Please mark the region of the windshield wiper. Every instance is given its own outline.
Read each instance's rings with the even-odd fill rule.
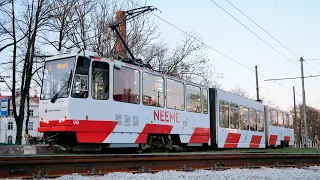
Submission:
[[[60,90],[55,94],[51,100],[51,103],[54,103],[58,98],[58,96],[63,89],[64,89],[67,84],[68,86],[71,81],[72,75],[72,69],[70,72],[69,79],[68,80]]]

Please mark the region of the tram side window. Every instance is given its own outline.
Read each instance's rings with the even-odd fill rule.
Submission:
[[[285,118],[284,121],[284,127],[287,128],[289,127],[289,116],[286,112],[284,115],[285,115],[284,118]]]
[[[109,64],[105,62],[94,61],[92,64],[92,98],[95,99],[105,100],[109,99]]]
[[[244,106],[240,106],[240,129],[243,130],[249,130],[249,112],[248,108]]]
[[[258,121],[258,125],[257,123],[258,130],[259,132],[263,132],[264,130],[264,116],[263,111],[257,111]]]
[[[228,102],[224,101],[221,101],[220,99],[219,109],[220,107],[219,114],[219,124],[221,128],[229,128],[229,107]]]
[[[200,93],[201,92],[199,87],[187,84],[186,87],[187,96],[186,97],[187,111],[192,112],[201,112],[201,108]]]
[[[137,70],[122,66],[123,67],[119,70],[114,69],[114,78],[113,97],[115,101],[125,102],[128,103],[139,104],[140,100],[140,72]]]
[[[292,115],[289,115],[289,128],[293,129],[293,119]]]
[[[239,129],[239,113],[238,104],[230,103],[230,128],[235,129]]]
[[[203,89],[202,91],[202,95],[203,109],[203,113],[206,114],[208,113],[208,93],[207,89]]]
[[[252,131],[256,131],[257,129],[257,119],[256,110],[254,109],[250,109],[249,112],[250,126],[250,130]]]
[[[185,109],[184,90],[184,84],[175,80],[167,79],[167,91],[166,89],[167,97],[167,108],[172,109],[180,110],[184,110]]]
[[[164,107],[164,81],[163,77],[147,73],[143,73],[143,89],[142,87],[143,93],[143,104],[149,106]]]
[[[277,118],[277,111],[275,110],[271,110],[271,118],[272,124],[273,126],[277,126],[278,125]]]
[[[280,127],[284,127],[283,117],[283,113],[282,112],[278,112],[278,126]]]
[[[271,110],[269,109],[270,110],[266,112],[267,114],[267,119],[268,117],[267,121],[268,119],[268,123],[271,127],[272,123],[271,114]]]
[[[74,81],[73,88],[71,96],[74,98],[87,98],[88,96],[88,86],[89,82],[88,78],[89,72],[90,63],[90,59],[89,59],[85,57],[79,57],[77,63],[74,77]]]

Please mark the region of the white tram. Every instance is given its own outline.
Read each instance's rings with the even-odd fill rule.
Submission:
[[[293,123],[293,119],[291,113],[283,111],[280,110],[280,109],[268,107],[269,106],[265,106],[265,111],[267,114],[266,118],[268,122],[267,134],[266,135],[268,140],[266,144],[273,147],[278,146],[294,146],[295,139],[294,134]]]
[[[258,102],[218,89],[206,87],[153,71],[145,67],[106,58],[97,57],[95,53],[88,51],[76,51],[51,57],[46,60],[39,108],[40,127],[38,131],[43,133],[47,143],[70,147],[90,145],[99,149],[110,148],[126,148],[130,147],[137,148],[142,151],[150,147],[155,148],[161,147],[169,151],[177,146],[209,146],[217,148],[264,148],[270,145],[266,139],[270,139],[268,132],[277,134],[284,132],[288,133],[278,138],[276,142],[287,141],[292,144],[293,136],[291,126],[275,127],[269,124],[268,119],[264,115],[268,108]]]

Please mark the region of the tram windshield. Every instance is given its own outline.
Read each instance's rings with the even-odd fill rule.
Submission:
[[[75,57],[71,57],[69,58],[61,59],[57,60],[49,61],[45,63],[45,64],[42,89],[41,95],[41,99],[44,100],[52,99],[55,95],[56,97],[57,98],[63,98],[68,97],[70,90],[70,85],[71,83],[73,70],[75,62]]]

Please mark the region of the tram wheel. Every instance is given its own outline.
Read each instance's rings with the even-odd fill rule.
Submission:
[[[149,147],[147,143],[142,143],[140,144],[139,145],[139,146],[137,150],[135,150],[139,153],[142,153]]]

